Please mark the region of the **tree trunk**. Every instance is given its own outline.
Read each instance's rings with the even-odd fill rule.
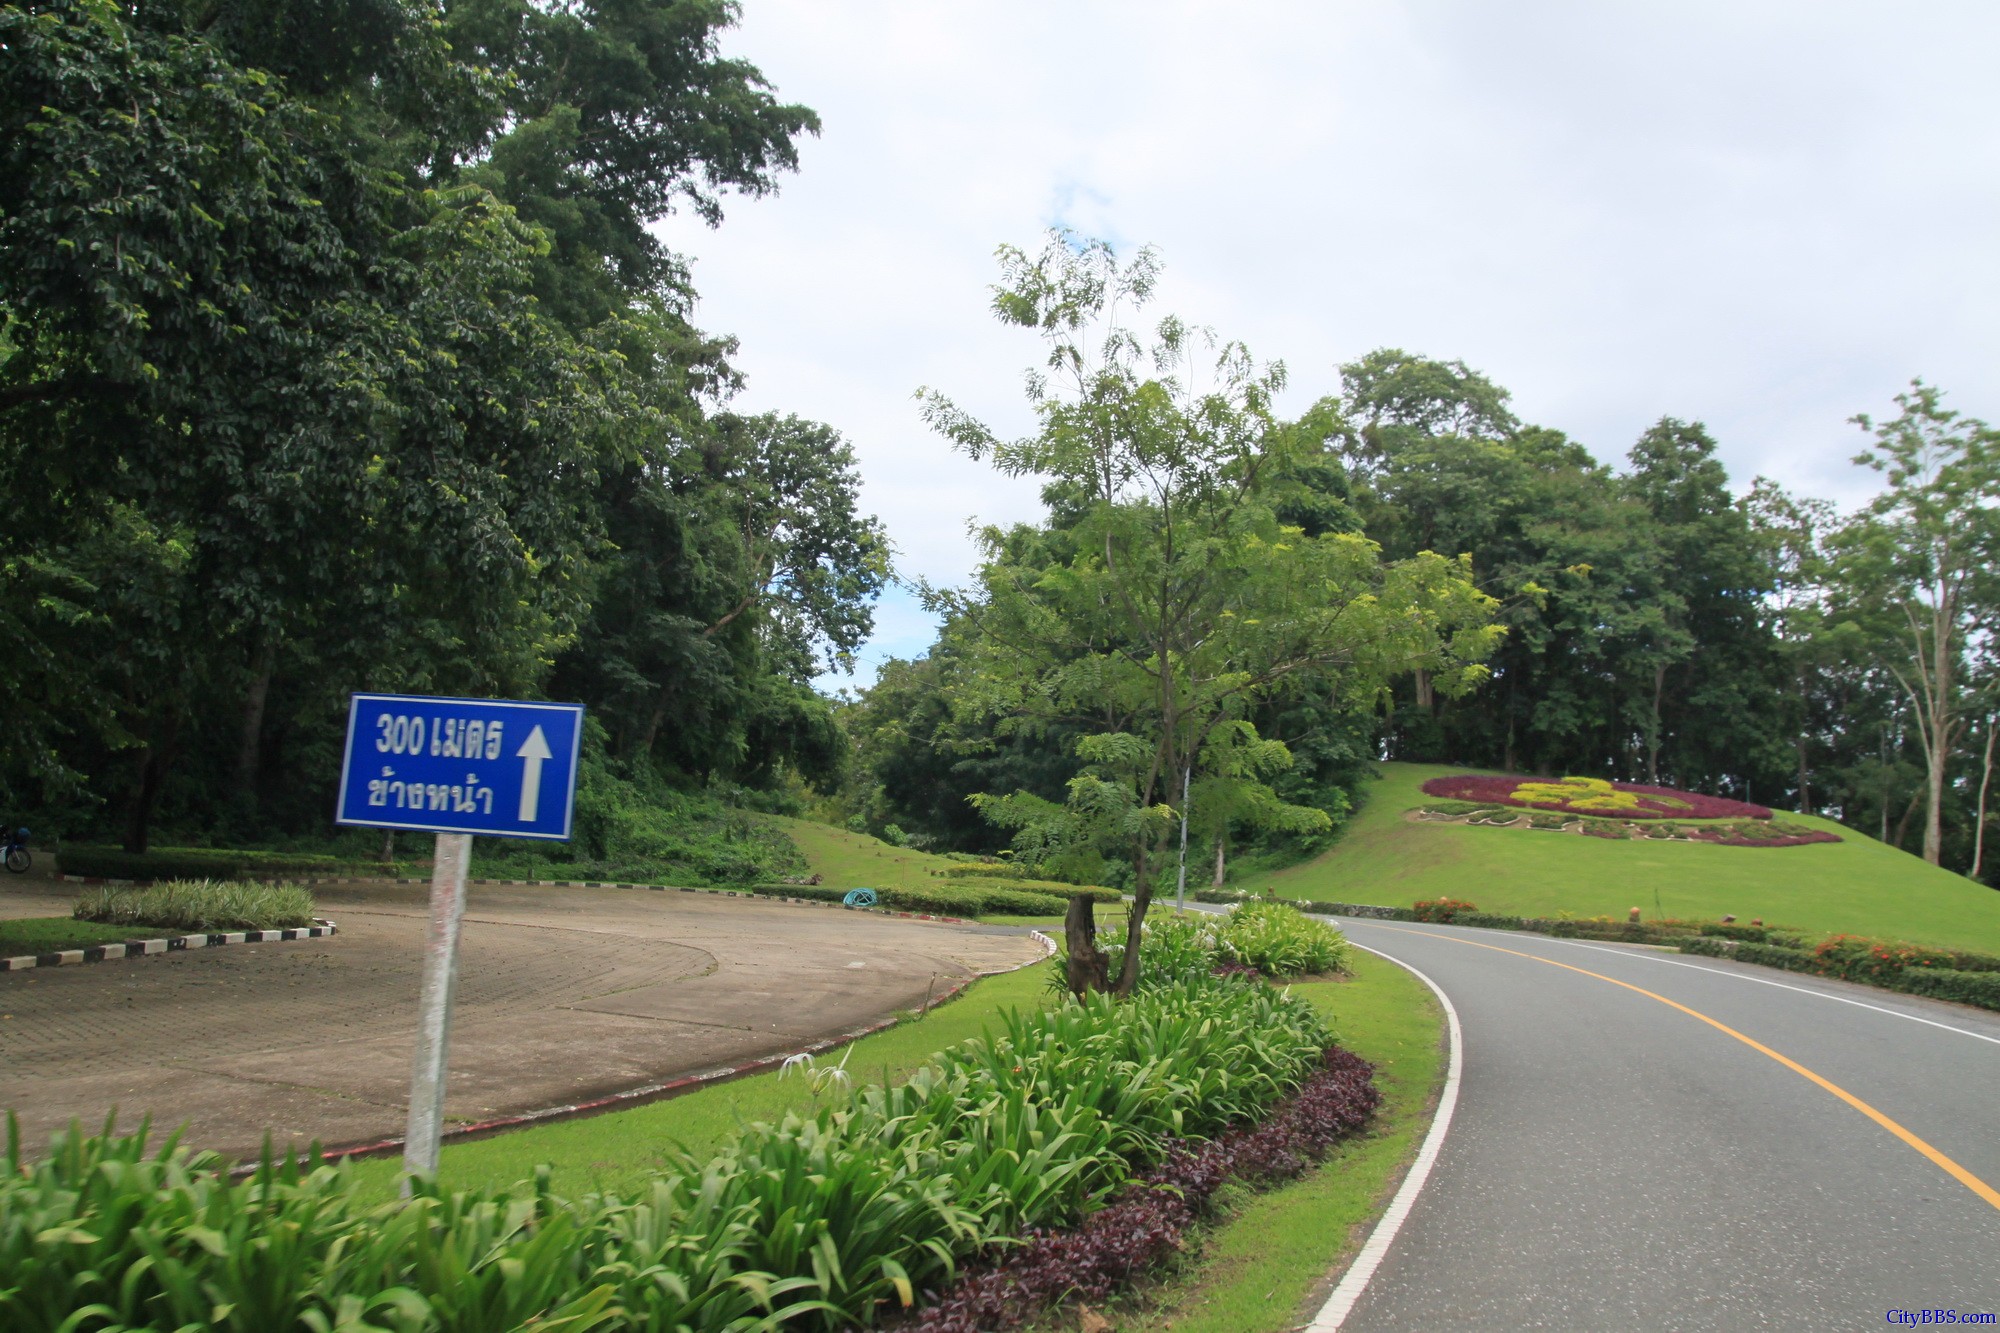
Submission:
[[[140,757],[133,790],[129,799],[123,847],[127,853],[142,854],[148,851],[150,820],[167,772],[177,756],[177,741],[180,722],[178,714],[152,720],[148,730],[148,741]]]
[[[1886,845],[1889,841],[1889,824],[1888,805],[1889,799],[1887,730],[1884,726],[1879,751],[1879,758],[1881,777],[1880,826],[1879,840]]]
[[[1655,667],[1653,693],[1651,703],[1651,722],[1647,737],[1647,782],[1654,785],[1658,783],[1658,760],[1661,738],[1661,704],[1667,667],[1663,664]]]
[[[1430,674],[1425,668],[1415,668],[1414,673],[1415,697],[1416,706],[1427,714],[1433,711],[1435,699],[1434,685]]]
[[[1070,992],[1081,999],[1091,991],[1106,989],[1108,982],[1108,957],[1097,947],[1093,900],[1086,895],[1078,894],[1069,898],[1064,927],[1066,949],[1065,980]]]
[[[1135,854],[1135,882],[1134,899],[1129,909],[1125,934],[1126,942],[1119,976],[1112,988],[1114,994],[1121,998],[1128,996],[1134,988],[1139,972],[1143,923],[1150,905],[1152,890],[1146,847],[1142,843]]]
[[[1950,757],[1950,751],[1931,756],[1924,775],[1924,795],[1926,802],[1924,809],[1924,861],[1936,866],[1944,853],[1944,766]]]
[[[1225,877],[1225,854],[1226,836],[1218,835],[1215,851],[1215,861],[1213,881],[1213,888],[1218,891],[1223,888]]]
[[[1920,787],[1912,796],[1896,826],[1894,845],[1900,850],[1904,847],[1910,822],[1917,810],[1923,806],[1927,790]]]
[[[650,712],[639,742],[634,753],[634,757],[649,757],[663,722],[669,695],[668,688],[663,685]]]
[[[1989,716],[1987,721],[1981,781],[1978,799],[1974,854],[1969,877],[1976,881],[1980,880],[1983,867],[1983,845],[1990,784],[1994,765],[1995,743],[1994,718]]]
[[[261,760],[261,735],[267,700],[275,664],[277,646],[275,637],[266,641],[253,658],[251,680],[243,701],[241,732],[235,775],[237,789],[248,796],[254,794]]]
[[[1809,814],[1813,812],[1808,776],[1807,745],[1806,738],[1802,732],[1796,740],[1798,762],[1799,788],[1798,798],[1800,812]]]
[[[385,829],[381,853],[379,860],[386,865],[393,864],[395,851],[395,829]]]

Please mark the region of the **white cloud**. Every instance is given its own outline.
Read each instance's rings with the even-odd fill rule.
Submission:
[[[1169,268],[1160,303],[1290,364],[1293,410],[1334,386],[1333,365],[1384,344],[1467,361],[1512,389],[1523,417],[1563,429],[1609,460],[1662,413],[1707,421],[1739,483],[1762,471],[1800,489],[1852,502],[1869,484],[1847,461],[1860,442],[1848,415],[1882,410],[1913,373],[1948,387],[1962,409],[2000,415],[2000,267],[1990,235],[2000,193],[1999,89],[1985,66],[2000,34],[2000,8],[1982,4],[1524,4],[1090,3],[748,0],[743,26],[724,43],[826,120],[778,197],[736,202],[719,232],[676,221],[665,235],[694,258],[702,325],[741,336],[747,409],[781,408],[835,423],[863,457],[866,503],[887,521],[907,572],[953,581],[970,569],[966,523],[1032,517],[1037,489],[954,456],[921,426],[912,392],[937,386],[1006,431],[1029,425],[1019,377],[1038,349],[986,312],[996,243],[1028,244],[1058,220],[1125,246],[1159,244]],[[921,649],[926,621],[906,599],[884,606],[884,634],[867,656]]]

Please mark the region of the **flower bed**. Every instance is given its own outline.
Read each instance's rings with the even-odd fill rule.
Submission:
[[[1628,819],[1769,819],[1773,813],[1768,807],[1668,788],[1582,777],[1567,777],[1557,780],[1467,774],[1435,778],[1422,784],[1425,795],[1465,802]]]
[[[1325,1051],[1322,1065],[1299,1091],[1258,1124],[1230,1129],[1206,1142],[1178,1140],[1168,1146],[1159,1165],[1070,1232],[1036,1232],[983,1267],[972,1269],[902,1326],[909,1333],[984,1333],[1017,1327],[1067,1298],[1102,1301],[1183,1248],[1185,1231],[1203,1213],[1216,1190],[1232,1176],[1266,1185],[1299,1176],[1341,1139],[1363,1127],[1380,1102],[1370,1064],[1336,1046]]]
[[[1841,841],[1835,833],[1775,818],[1767,807],[1664,788],[1575,777],[1554,781],[1471,775],[1456,775],[1428,780],[1421,789],[1436,800],[1415,812],[1422,819],[1569,832],[1612,840],[1639,838],[1743,847],[1784,847]]]

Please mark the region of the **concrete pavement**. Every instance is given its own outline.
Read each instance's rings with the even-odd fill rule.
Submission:
[[[929,988],[1038,958],[1041,947],[1020,933],[673,891],[473,887],[466,917],[451,1048],[447,1125],[564,1104],[795,1047],[922,1003]],[[114,1107],[127,1126],[149,1112],[157,1125],[189,1124],[189,1143],[242,1155],[256,1150],[267,1128],[276,1142],[354,1143],[401,1134],[410,1070],[426,893],[420,886],[373,885],[319,889],[320,911],[341,926],[333,939],[251,945],[0,976],[0,1107],[17,1111],[29,1145],[76,1117],[97,1126]],[[56,915],[68,910],[63,885],[0,881],[0,916]]]

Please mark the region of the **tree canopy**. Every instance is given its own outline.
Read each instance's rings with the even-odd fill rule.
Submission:
[[[599,713],[620,762],[673,780],[769,782],[838,768],[841,738],[810,677],[863,639],[886,565],[879,527],[857,509],[852,452],[830,428],[792,418],[731,415],[730,343],[692,328],[686,267],[647,228],[677,207],[719,224],[727,196],[770,192],[818,120],[719,47],[737,7],[686,0],[546,6],[526,0],[153,0],[55,0],[0,8],[0,550],[0,623],[16,740],[0,770],[0,800],[39,807],[72,831],[111,825],[137,850],[161,808],[178,823],[275,832],[323,826],[345,694],[355,688],[533,696],[560,687]]]

